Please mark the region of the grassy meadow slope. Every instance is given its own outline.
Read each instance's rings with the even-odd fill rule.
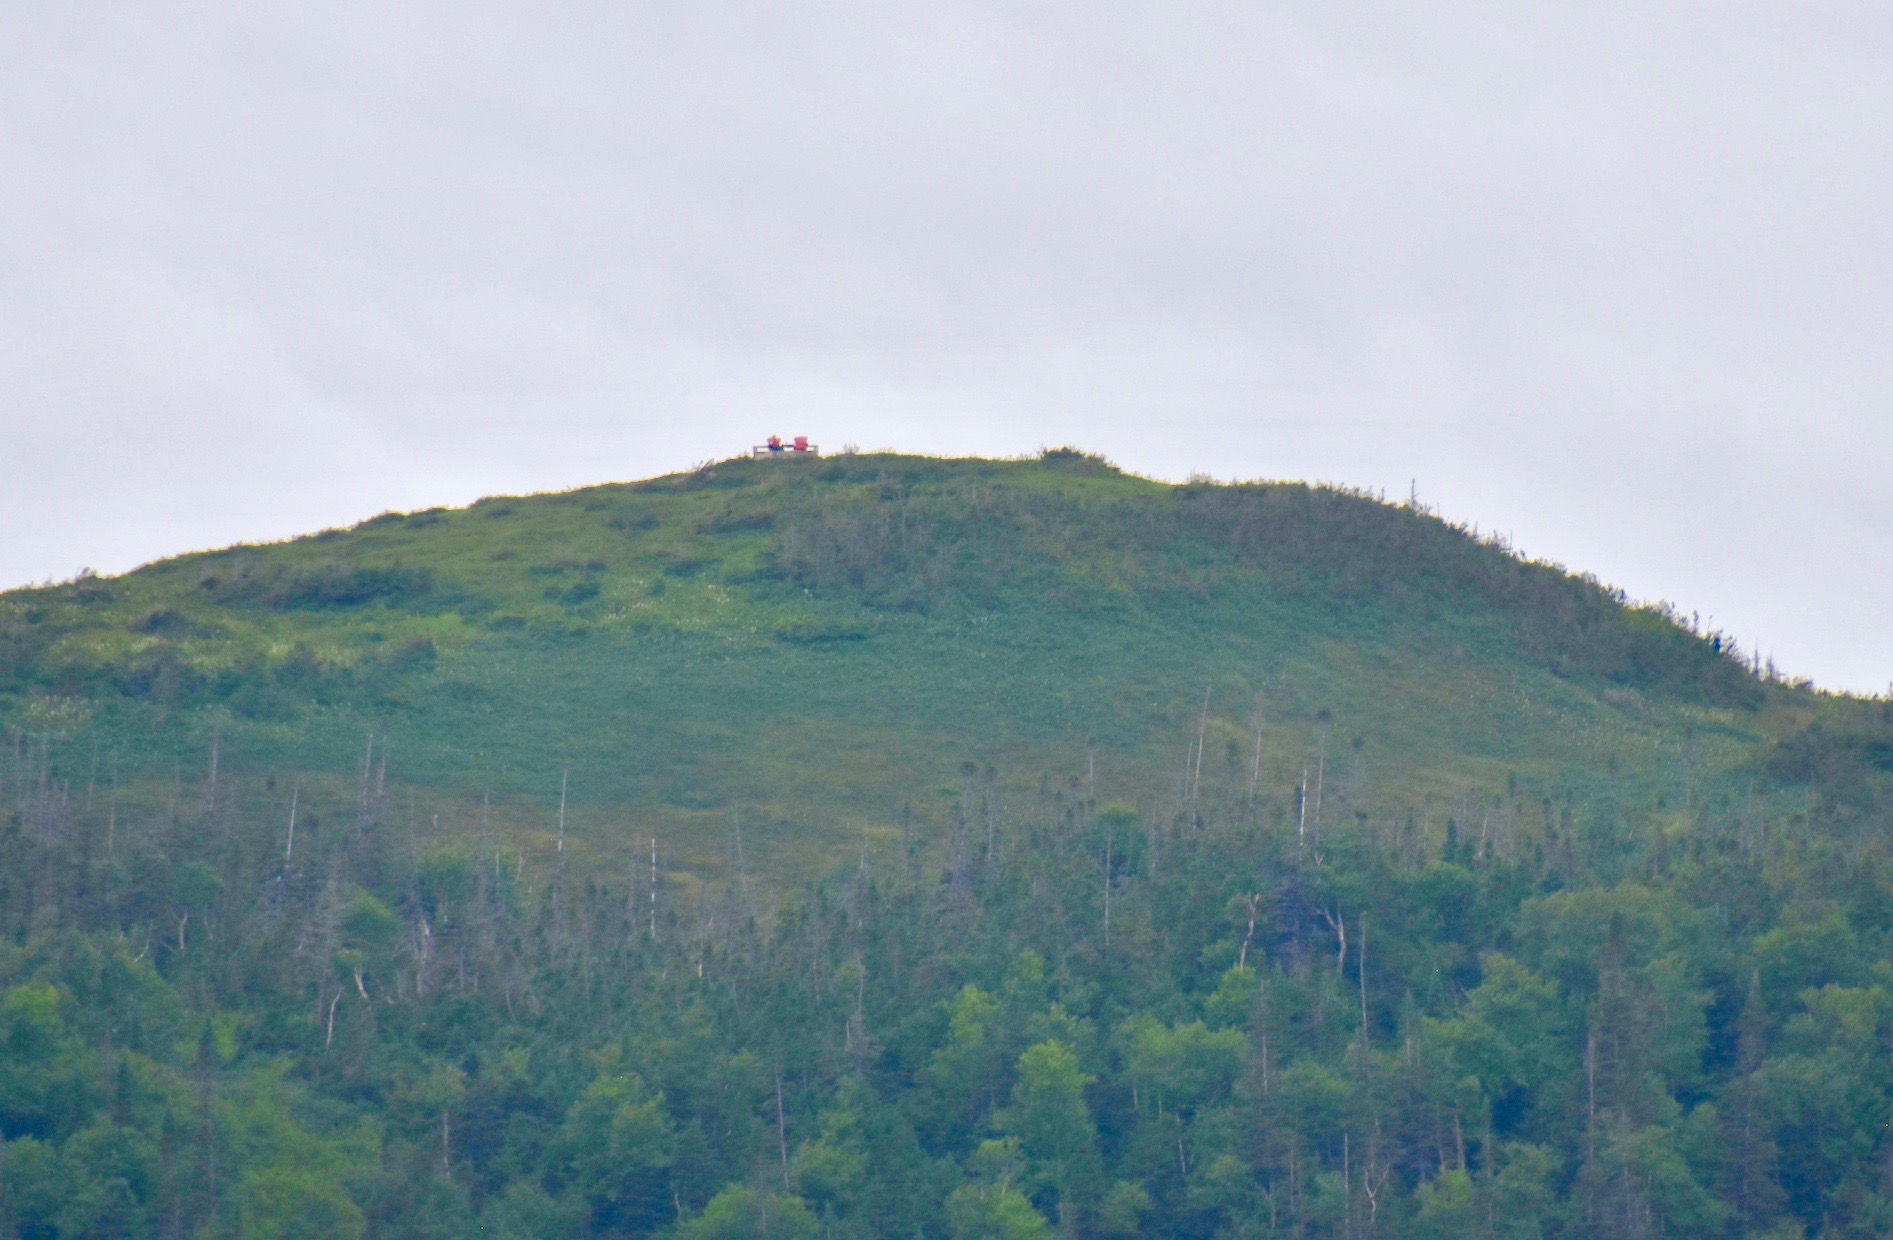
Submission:
[[[677,873],[721,873],[741,836],[747,865],[781,882],[816,878],[847,858],[924,846],[977,797],[1023,800],[1075,784],[1161,817],[1240,799],[1295,813],[1305,777],[1328,829],[1401,830],[1437,844],[1446,819],[1526,838],[1559,806],[1614,824],[1683,805],[1718,772],[1756,765],[1760,748],[1845,705],[1762,681],[1721,641],[1403,506],[1305,485],[1162,485],[1069,450],[1022,462],[881,456],[724,462],[683,475],[375,519],[291,542],[182,556],[112,580],[90,579],[0,596],[0,717],[12,726],[14,778],[51,778],[96,809],[106,779],[129,814],[180,814],[214,796],[250,798],[260,819],[285,818],[294,794],[307,831],[357,814],[370,795],[416,836],[489,834],[531,857],[556,851],[561,783],[572,853],[611,869],[657,836]]]

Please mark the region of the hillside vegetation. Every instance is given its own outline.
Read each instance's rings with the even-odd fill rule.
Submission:
[[[304,539],[181,557],[124,576],[0,594],[0,1226],[24,1236],[1697,1236],[1882,1235],[1893,1229],[1892,706],[1782,684],[1725,639],[1409,507],[1302,484],[1160,485],[1065,449],[1014,462],[862,455],[815,461],[728,461],[669,478],[381,518]]]

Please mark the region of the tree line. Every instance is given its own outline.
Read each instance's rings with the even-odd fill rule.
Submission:
[[[946,837],[861,851],[821,884],[787,892],[735,863],[719,881],[669,871],[660,845],[627,826],[617,862],[568,866],[563,852],[527,857],[474,822],[435,823],[406,810],[371,739],[356,770],[324,779],[254,770],[216,748],[204,769],[117,786],[76,736],[13,734],[0,769],[0,1235],[133,1236],[1431,1237],[1866,1236],[1892,1232],[1893,867],[1883,804],[1848,781],[1840,797],[1733,775],[1693,796],[1687,814],[1506,786],[1375,818],[1335,791],[1257,788],[1238,765],[1136,804],[1097,801],[1085,771],[1009,799],[993,770],[967,766]],[[1800,738],[1781,763],[1824,770],[1818,736]],[[1874,743],[1848,733],[1830,743],[1851,755]]]

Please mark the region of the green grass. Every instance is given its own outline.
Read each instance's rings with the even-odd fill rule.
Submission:
[[[922,839],[938,837],[970,783],[1020,798],[1096,774],[1097,792],[1162,814],[1183,813],[1190,747],[1204,735],[1199,797],[1247,798],[1258,711],[1264,740],[1259,796],[1272,813],[1292,813],[1305,769],[1330,782],[1329,814],[1355,823],[1521,813],[1544,798],[1652,809],[1688,797],[1693,773],[1754,767],[1767,743],[1857,704],[1760,682],[1709,638],[1555,568],[1527,564],[1424,513],[1306,486],[1170,487],[1068,452],[1029,462],[886,457],[723,463],[691,474],[402,515],[292,541],[178,557],[126,575],[0,595],[0,712],[23,747],[39,738],[60,752],[66,779],[98,781],[101,760],[150,805],[201,778],[214,739],[227,769],[305,783],[330,816],[345,815],[368,734],[385,757],[393,804],[430,832],[492,831],[535,855],[552,847],[560,781],[569,774],[568,834],[575,858],[612,868],[654,834],[681,868],[721,873],[740,822],[751,865],[784,882],[817,877],[865,848],[892,849],[905,816]]]

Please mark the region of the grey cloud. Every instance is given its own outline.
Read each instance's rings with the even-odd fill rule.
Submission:
[[[1704,612],[1824,682],[1877,691],[1893,672],[1878,616],[1892,600],[1888,333],[1893,252],[1883,217],[1893,178],[1893,13],[1870,3],[1295,0],[1283,3],[516,3],[65,5],[21,1],[0,14],[0,429],[11,484],[0,498],[0,580],[25,581],[240,538],[274,537],[379,511],[656,471],[735,451],[771,429],[935,452],[1018,452],[1070,439],[1156,475],[1307,476],[1404,492],[1411,478],[1452,516],[1512,530],[1523,547]]]

